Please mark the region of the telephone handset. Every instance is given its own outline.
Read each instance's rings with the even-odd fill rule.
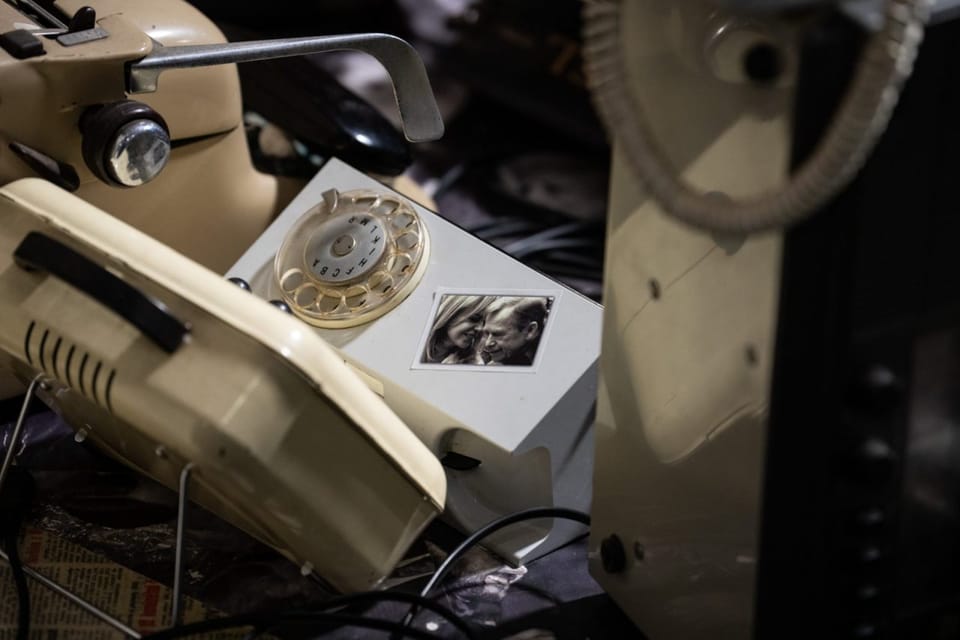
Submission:
[[[293,313],[314,326],[328,328],[344,328],[372,321],[391,310],[406,298],[420,280],[428,262],[429,235],[417,212],[401,198],[368,190],[355,190],[342,193],[330,188],[287,234],[275,260],[275,275],[282,297]]]
[[[182,469],[192,465],[190,497],[343,591],[370,589],[389,574],[422,529],[442,510],[446,494],[445,473],[434,455],[326,343],[298,321],[232,286],[224,279],[80,199],[36,178],[0,187],[0,372],[26,382],[42,375],[41,399],[104,451],[170,487],[177,487]]]

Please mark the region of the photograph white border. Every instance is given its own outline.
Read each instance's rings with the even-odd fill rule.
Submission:
[[[451,372],[466,371],[473,371],[532,374],[537,372],[542,361],[554,322],[551,318],[555,318],[563,292],[562,288],[551,289],[468,288],[464,287],[438,287],[433,294],[434,298],[424,325],[415,355],[414,363],[409,367],[413,370],[427,370]],[[527,297],[552,298],[552,302],[532,365],[482,365],[423,363],[422,358],[441,301],[445,295],[470,296]]]

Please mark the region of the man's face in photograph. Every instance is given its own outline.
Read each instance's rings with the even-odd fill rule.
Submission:
[[[512,307],[507,307],[489,314],[485,320],[481,337],[480,347],[483,360],[488,363],[498,363],[506,361],[523,352],[528,343],[538,335],[539,329],[536,322],[532,322],[522,327],[518,326]]]

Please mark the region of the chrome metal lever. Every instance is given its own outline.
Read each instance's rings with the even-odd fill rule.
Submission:
[[[344,35],[278,39],[220,44],[157,47],[143,59],[128,65],[127,89],[131,93],[156,92],[160,73],[168,69],[209,66],[303,55],[338,50],[357,50],[373,56],[383,65],[391,79],[405,135],[412,142],[435,140],[442,136],[444,127],[422,60],[414,48],[403,39],[387,34],[371,33]]]

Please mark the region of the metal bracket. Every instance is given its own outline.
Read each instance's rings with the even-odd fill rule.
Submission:
[[[186,509],[188,498],[189,481],[194,466],[192,462],[185,465],[180,473],[176,534],[174,577],[172,600],[171,627],[182,623],[183,608],[182,595],[182,584],[184,572],[184,539],[186,527]]]
[[[156,92],[160,73],[169,69],[211,66],[295,56],[339,50],[356,50],[372,55],[384,66],[391,79],[405,134],[408,140],[415,142],[435,140],[442,136],[444,127],[422,60],[414,48],[401,38],[386,34],[360,34],[278,39],[220,44],[156,47],[148,56],[127,66],[127,88],[130,93]]]
[[[179,485],[174,572],[171,619],[171,627],[181,623],[183,612],[182,584],[184,572],[184,540],[186,528],[186,510],[188,499],[189,480],[194,467],[194,463],[186,463],[181,472]],[[23,566],[24,573],[47,588],[63,597],[129,638],[139,640],[144,636],[118,619],[44,575],[29,567]],[[0,490],[2,488],[10,467],[13,463],[15,446],[22,432],[28,410],[37,388],[42,385],[43,374],[38,374],[31,382],[26,392],[0,471]],[[0,556],[4,561],[9,562],[9,556],[0,549]]]
[[[80,31],[70,32],[66,32],[56,37],[57,42],[66,47],[69,47],[109,37],[109,33],[101,27],[97,26],[96,27]]]
[[[28,409],[35,394],[37,387],[41,385],[43,374],[37,374],[32,380],[28,387],[16,422],[14,426],[6,452],[0,470],[0,490],[1,490],[8,474],[10,468],[14,461],[16,444],[20,437],[25,422]]]

